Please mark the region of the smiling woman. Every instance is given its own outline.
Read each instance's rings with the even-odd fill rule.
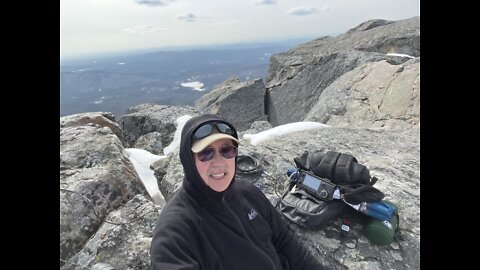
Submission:
[[[235,177],[237,157],[236,148],[239,144],[237,131],[231,123],[215,114],[204,114],[193,117],[186,122],[182,130],[179,154],[184,173],[182,185],[168,201],[157,220],[151,243],[151,269],[210,269],[214,270],[257,269],[295,269],[299,270],[314,269],[325,269],[295,235],[259,188],[248,182]]]

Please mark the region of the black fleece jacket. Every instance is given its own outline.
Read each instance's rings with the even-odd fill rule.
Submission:
[[[183,185],[167,203],[162,210],[155,227],[151,246],[151,270],[165,269],[169,270],[192,269],[215,270],[232,270],[239,269],[243,270],[298,269],[325,269],[309,252],[299,241],[296,236],[287,226],[279,214],[260,190],[249,182],[234,179],[228,188],[222,192],[217,192],[208,187],[202,180],[196,169],[191,151],[192,139],[192,134],[198,126],[206,122],[223,122],[232,127],[235,133],[234,137],[238,138],[237,132],[230,123],[212,114],[207,114],[195,117],[187,121],[182,131],[180,146],[180,157],[184,170]]]

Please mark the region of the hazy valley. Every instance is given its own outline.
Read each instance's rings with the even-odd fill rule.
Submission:
[[[84,112],[101,111],[111,112],[117,117],[123,115],[128,107],[142,103],[151,103],[167,105],[192,105],[199,98],[210,91],[217,85],[232,76],[238,76],[242,81],[257,78],[266,79],[270,55],[285,51],[304,40],[270,44],[253,44],[235,45],[177,51],[160,51],[135,55],[88,58],[77,60],[64,61],[60,67],[60,116]],[[202,87],[194,89],[194,85]],[[193,85],[188,88],[188,82]]]

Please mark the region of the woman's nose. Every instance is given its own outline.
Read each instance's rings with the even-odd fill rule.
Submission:
[[[217,162],[215,163],[223,162],[224,164],[225,160],[220,153],[218,149],[215,149],[214,155],[212,159],[212,162]]]

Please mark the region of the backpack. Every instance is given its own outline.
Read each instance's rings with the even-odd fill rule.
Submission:
[[[309,193],[302,189],[296,187],[294,182],[289,183],[284,192],[277,205],[278,211],[288,220],[302,227],[309,229],[318,229],[328,222],[332,220],[340,214],[344,209],[346,205],[343,201],[339,200],[325,201],[319,200]]]
[[[325,153],[317,151],[313,152],[305,151],[302,155],[294,158],[294,162],[298,168],[310,171],[319,176],[329,179],[334,183],[339,185],[344,184],[368,184],[371,180],[370,173],[366,166],[359,164],[356,158],[349,154],[332,151],[328,151]]]
[[[378,179],[370,177],[370,171],[363,165],[358,163],[355,157],[351,155],[339,152],[329,151],[325,153],[317,151],[310,152],[306,150],[302,155],[295,157],[294,161],[297,167],[297,171],[304,170],[322,178],[323,181],[328,181],[337,186],[343,195],[343,200],[323,200],[302,188],[298,188],[294,179],[290,178],[290,182],[286,187],[277,205],[278,210],[285,218],[294,223],[308,229],[318,229],[341,214],[347,204],[357,204],[361,202],[371,202],[383,199],[384,194],[372,186]],[[287,175],[291,176],[295,175],[294,170],[289,170]]]

